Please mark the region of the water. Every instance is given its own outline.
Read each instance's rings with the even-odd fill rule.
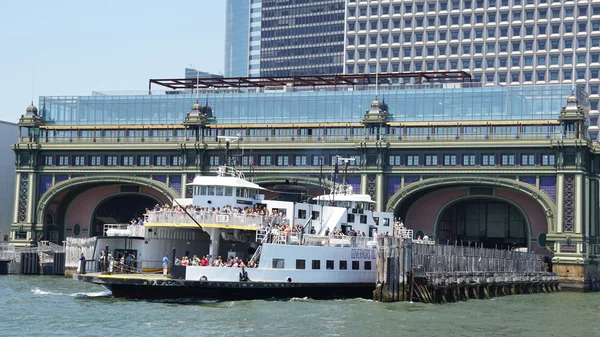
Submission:
[[[101,287],[59,277],[39,276],[0,276],[0,336],[191,336],[452,336],[600,336],[600,293],[588,294],[564,293],[508,296],[489,300],[476,300],[444,305],[409,303],[405,302],[386,304],[365,300],[314,301],[309,299],[295,299],[283,301],[197,302],[183,304],[179,303],[136,301],[114,299]]]

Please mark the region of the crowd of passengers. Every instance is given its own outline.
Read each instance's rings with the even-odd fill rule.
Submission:
[[[269,211],[264,205],[256,205],[252,208],[247,206],[243,208],[239,207],[234,207],[230,205],[226,205],[222,207],[197,206],[189,205],[183,207],[179,205],[171,206],[167,204],[163,205],[156,204],[153,208],[146,208],[145,213],[148,215],[154,213],[176,213],[185,214],[186,212],[190,214],[198,214],[202,215],[207,214],[233,214],[254,215],[280,217],[285,217],[286,213],[276,210]]]
[[[176,257],[175,260],[175,266],[201,266],[224,267],[241,268],[245,267],[250,268],[255,268],[258,266],[254,260],[248,259],[244,260],[238,257],[229,257],[225,260],[223,260],[220,255],[216,258],[212,258],[211,256],[207,255],[200,258],[195,255],[191,258],[185,256],[180,259]]]

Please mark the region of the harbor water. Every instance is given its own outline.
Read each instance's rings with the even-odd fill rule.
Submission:
[[[154,302],[114,299],[101,287],[60,277],[38,276],[11,276],[0,276],[0,336],[200,336],[478,336],[600,336],[600,293],[581,294],[568,292],[530,295],[519,295],[441,305],[402,302],[381,303],[360,299],[321,301],[306,299],[293,299],[285,301],[195,302]]]

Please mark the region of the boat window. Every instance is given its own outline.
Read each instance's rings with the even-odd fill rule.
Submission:
[[[367,216],[365,215],[360,215],[360,223],[365,224],[367,223]]]
[[[200,195],[207,195],[207,193],[208,187],[206,186],[201,186],[201,191]]]
[[[339,262],[339,269],[342,270],[347,270],[347,261],[343,260],[342,260],[340,261]]]
[[[198,186],[194,186],[193,189],[193,193],[194,195],[198,195],[199,193],[199,188]]]
[[[375,224],[375,225],[379,225],[379,217],[373,217]]]
[[[312,220],[318,220],[320,216],[320,212],[318,211],[312,211]]]
[[[359,261],[352,261],[352,270],[359,270]]]
[[[297,259],[296,262],[296,269],[305,269],[305,260],[301,259]]]
[[[327,260],[326,263],[326,269],[329,270],[333,270],[334,268],[334,261],[332,260]]]
[[[213,196],[215,195],[215,187],[213,186],[208,186],[208,194],[206,195]]]
[[[390,226],[390,219],[388,218],[383,218],[383,226]]]
[[[299,209],[298,212],[297,218],[300,219],[306,219],[306,212],[307,214],[306,210],[303,210]]]
[[[225,196],[232,196],[233,194],[233,188],[231,187],[225,187],[224,192],[225,192]]]
[[[237,197],[241,197],[241,188],[237,188],[235,189],[236,191],[236,195]]]
[[[248,189],[244,188],[242,190],[242,197],[247,198],[248,196]]]
[[[223,190],[224,190],[223,186],[216,186],[216,196],[223,196]]]
[[[354,223],[355,221],[355,215],[353,214],[348,214],[347,218],[347,222],[350,223]]]
[[[321,269],[320,264],[320,260],[312,260],[312,269]]]
[[[273,258],[272,263],[272,268],[275,269],[284,269],[284,259]]]
[[[364,261],[364,270],[369,270],[373,269],[371,267],[371,261]]]

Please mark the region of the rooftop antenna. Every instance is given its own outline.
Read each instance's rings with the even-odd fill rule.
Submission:
[[[198,89],[199,83],[199,71],[197,69],[193,69],[196,71],[196,81],[195,85],[196,91],[196,103],[198,103],[199,97],[199,87]]]

